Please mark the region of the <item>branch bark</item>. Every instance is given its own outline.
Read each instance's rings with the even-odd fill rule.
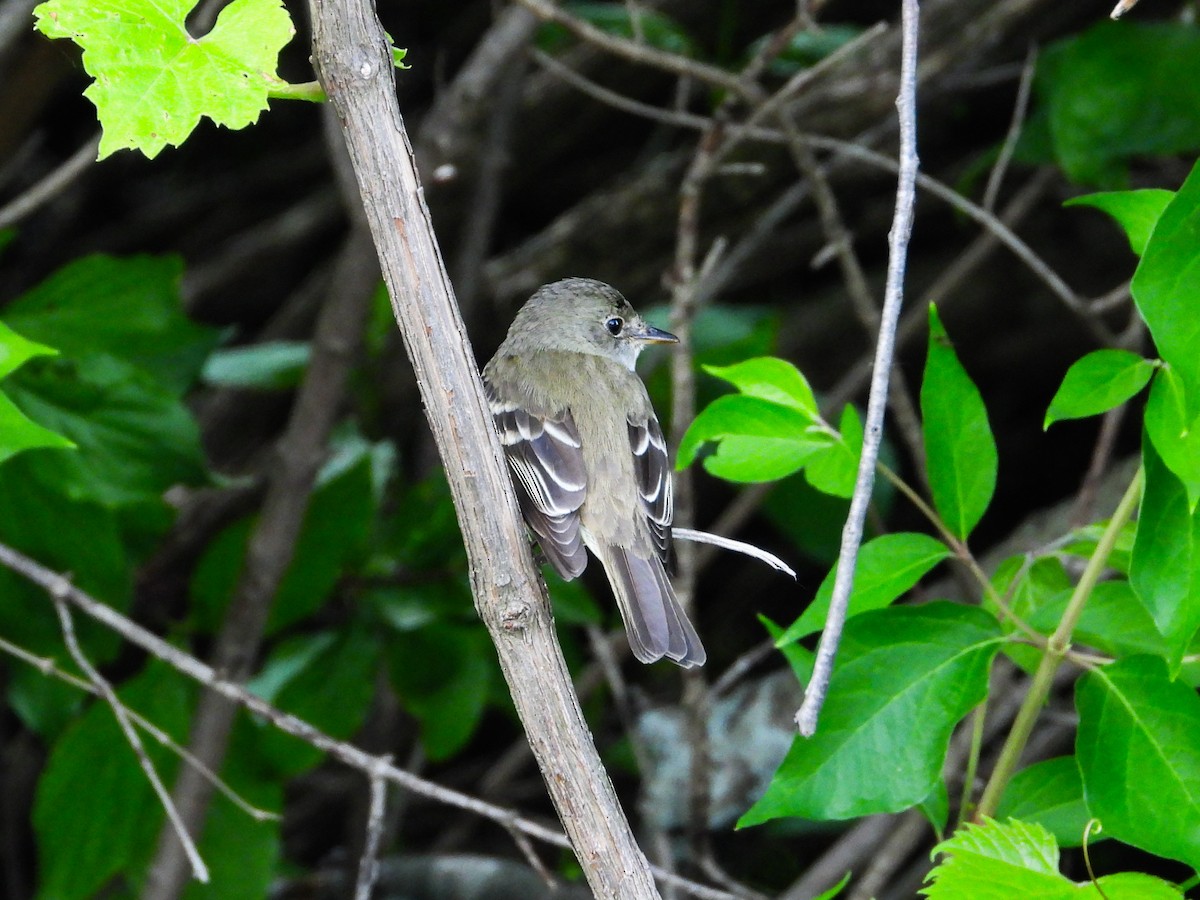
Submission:
[[[658,897],[649,866],[633,835],[588,732],[555,636],[547,599],[530,554],[497,437],[491,425],[478,373],[432,228],[405,128],[395,99],[393,71],[386,39],[368,1],[312,0],[313,63],[341,123],[392,302],[451,489],[467,551],[476,606],[495,643],[503,672],[553,801],[595,896],[618,898]]]

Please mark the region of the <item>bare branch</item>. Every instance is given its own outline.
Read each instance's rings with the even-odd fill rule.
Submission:
[[[369,805],[363,850],[359,861],[354,894],[355,900],[370,900],[373,888],[378,877],[379,867],[378,857],[384,826],[384,815],[386,810],[387,784],[383,769],[390,765],[390,759],[382,756],[379,760],[379,770],[371,773],[369,777]]]
[[[397,104],[388,42],[369,2],[312,1],[313,61],[341,125],[396,316],[444,466],[466,548],[475,603],[495,645],[504,676],[553,801],[594,894],[602,898],[655,898],[658,894],[647,860],[638,846],[590,736],[557,641],[544,589],[530,554],[507,469],[483,394],[482,384],[432,228],[408,138]]]
[[[917,0],[904,0],[902,7],[903,48],[898,105],[900,125],[900,167],[895,214],[890,234],[889,265],[861,454],[855,488],[843,533],[833,592],[812,675],[796,719],[800,734],[810,736],[815,732],[845,619],[862,530],[874,483],[875,468],[882,434],[896,330],[903,299],[903,283],[908,242],[912,226],[918,160],[916,142],[916,75],[919,10]]]
[[[268,821],[281,819],[278,814],[251,804],[185,748],[176,743],[171,737],[154,723],[129,707],[122,704],[124,710],[129,719],[163,746],[180,757],[186,763],[199,769],[206,779],[232,803],[256,821]],[[54,659],[40,657],[0,636],[0,650],[36,668],[44,675],[58,679],[74,687],[98,697],[104,697],[96,684],[80,678],[58,667]]]
[[[70,157],[36,184],[0,209],[0,229],[11,227],[68,187],[72,182],[95,163],[99,144],[100,136],[96,135],[88,142],[83,145]]]
[[[50,592],[60,624],[65,644],[71,656],[95,687],[98,693],[110,707],[120,729],[163,807],[166,817],[184,849],[194,878],[201,883],[209,883],[208,870],[176,806],[148,756],[124,706],[109,683],[89,661],[78,643],[67,602],[68,584],[64,578]]]
[[[701,82],[725,89],[742,97],[746,92],[745,83],[738,77],[720,68],[673,53],[660,50],[647,44],[621,38],[603,31],[545,0],[517,0],[520,4],[544,20],[556,22],[581,39],[602,49],[637,63],[649,65],[677,75],[693,78]]]

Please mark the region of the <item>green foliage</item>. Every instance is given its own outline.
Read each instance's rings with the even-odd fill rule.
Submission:
[[[1200,407],[1200,318],[1194,314],[1200,303],[1200,243],[1195,239],[1200,227],[1200,163],[1198,163],[1157,220],[1131,284],[1132,294],[1162,357],[1180,376],[1188,397],[1187,409],[1190,417]],[[1200,91],[1200,80],[1191,79],[1195,87]]]
[[[0,463],[22,451],[39,447],[54,447],[69,448],[74,446],[70,440],[30,419],[4,393],[0,392]],[[26,339],[0,321],[0,380],[20,367],[28,360],[38,356],[51,356],[57,352],[52,348]]]
[[[1146,436],[1165,466],[1182,484],[1187,495],[1189,508],[1194,509],[1200,499],[1200,418],[1193,419],[1188,407],[1189,403],[1182,378],[1169,366],[1158,372],[1152,385],[1144,416]]]
[[[1045,50],[1040,59],[1034,87],[1044,105],[1044,122],[1057,162],[1073,181],[1118,187],[1126,181],[1126,161],[1139,154],[1167,154],[1200,149],[1200,81],[1195,76],[1195,61],[1200,51],[1200,31],[1193,25],[1161,23],[1105,22]]]
[[[862,613],[847,622],[819,732],[810,740],[798,736],[763,797],[739,821],[740,828],[783,816],[823,819],[840,819],[904,809],[927,799],[939,779],[950,735],[955,725],[986,696],[989,665],[1002,641],[996,620],[987,613],[958,604],[937,603],[916,607],[898,607]]]
[[[1043,429],[1060,420],[1094,416],[1107,411],[1126,402],[1144,388],[1154,373],[1154,363],[1128,351],[1115,349],[1105,349],[1089,353],[1071,366],[1048,408],[1043,425]]]
[[[849,601],[849,615],[885,607],[906,593],[937,564],[951,555],[945,545],[929,536],[917,533],[898,533],[879,537],[862,544],[855,570],[854,584]],[[837,569],[836,564],[822,582],[812,603],[775,643],[778,648],[819,631],[823,626],[832,595]]]
[[[983,824],[969,824],[935,849],[944,859],[930,874],[928,884],[921,892],[930,900],[958,900],[969,897],[973,900],[1002,900],[1022,896],[1051,900],[1181,900],[1182,894],[1172,886],[1158,879],[1134,873],[1110,874],[1090,883],[1076,884],[1058,873],[1059,853],[1053,836],[1043,827],[1014,820],[1003,823],[987,820]]]
[[[152,788],[119,730],[111,709],[102,702],[92,702],[86,713],[67,730],[51,752],[37,790],[33,818],[38,839],[42,897],[63,900],[94,897],[111,877],[146,857],[162,820]],[[188,721],[195,697],[194,686],[162,664],[152,663],[138,676],[127,681],[117,693],[121,701],[179,741],[186,739]],[[178,761],[152,740],[143,738],[146,751],[162,777],[169,780]],[[141,815],[113,815],[119,809],[143,811]]]
[[[1097,554],[1102,533],[1115,541],[1103,561],[1115,575],[1091,587],[1073,628],[1071,643],[1116,660],[1090,670],[1078,685],[1079,730],[1076,755],[1038,763],[1017,774],[1002,794],[1000,812],[1011,821],[961,829],[939,848],[945,857],[926,892],[931,897],[1009,897],[1021,891],[1031,896],[1180,897],[1172,885],[1134,872],[1108,875],[1095,884],[1073,884],[1058,872],[1058,846],[1079,846],[1088,830],[1196,866],[1200,763],[1194,735],[1200,732],[1200,700],[1185,682],[1170,680],[1195,649],[1200,620],[1200,567],[1193,558],[1199,535],[1195,497],[1200,467],[1189,384],[1199,358],[1194,321],[1182,310],[1200,305],[1191,294],[1199,251],[1183,237],[1198,230],[1191,218],[1192,177],[1179,194],[1145,193],[1110,195],[1093,204],[1115,215],[1144,257],[1136,282],[1139,307],[1158,320],[1160,362],[1117,350],[1098,350],[1071,366],[1046,415],[1046,423],[1099,414],[1129,400],[1152,381],[1144,444],[1145,485],[1137,524],[1093,523],[1056,542],[1039,556],[1009,557],[991,575],[982,610],[946,603],[888,608],[951,552],[942,542],[917,534],[885,535],[861,547],[846,627],[819,730],[812,739],[797,739],[760,800],[740,819],[743,827],[782,817],[829,820],[919,807],[937,829],[948,819],[949,805],[940,770],[951,730],[985,697],[990,659],[1001,649],[1032,673],[1040,665],[1047,637],[1057,630],[1079,590],[1063,559]],[[833,431],[821,420],[806,380],[775,360],[753,360],[709,371],[737,386],[739,393],[718,398],[700,413],[681,450],[681,465],[698,458],[706,442],[719,445],[705,463],[711,473],[745,482],[773,478],[804,468],[811,483],[817,442]],[[964,543],[992,501],[998,457],[982,399],[931,308],[929,352],[920,396],[934,524]],[[802,683],[811,675],[813,653],[796,642],[818,631],[828,608],[834,574],[830,571],[809,607],[787,630],[762,620]],[[789,440],[791,457],[762,450]]]
[[[825,24],[818,29],[802,29],[793,35],[784,49],[770,61],[769,69],[772,74],[782,77],[789,77],[816,64],[861,34],[863,28],[853,25]],[[748,49],[748,55],[752,57],[761,51],[771,35],[753,43]]]
[[[1200,624],[1200,511],[1192,511],[1184,487],[1162,462],[1151,443],[1146,440],[1144,448],[1145,485],[1138,531],[1131,560],[1130,583],[1169,647],[1168,658],[1173,670],[1177,670]]]
[[[292,388],[298,384],[307,366],[310,354],[309,344],[301,342],[276,341],[219,350],[206,360],[202,373],[203,380],[211,385],[272,390]]]
[[[181,269],[178,259],[87,257],[66,267],[6,307],[6,320],[28,338],[58,347],[58,356],[32,358],[4,381],[4,391],[27,418],[70,437],[74,449],[33,448],[0,464],[0,539],[55,569],[71,573],[76,584],[118,609],[126,608],[132,595],[133,569],[147,546],[170,525],[171,515],[161,498],[166,489],[178,483],[201,483],[207,478],[197,428],[181,398],[216,339],[213,331],[190,323],[181,313],[178,286]],[[58,624],[42,593],[5,570],[0,573],[0,631],[32,651],[54,656],[61,648]],[[74,690],[36,685],[40,675],[19,669],[7,685],[9,699],[29,725],[50,738],[62,728],[80,702]],[[108,659],[118,646],[114,635],[87,622],[77,626],[85,650],[98,662]]]
[[[968,536],[987,509],[995,488],[997,468],[997,452],[984,405],[979,393],[959,361],[935,308],[931,304],[929,348],[920,396],[928,475],[935,506],[949,530],[961,540]]]
[[[1166,206],[1174,196],[1173,192],[1161,189],[1144,189],[1139,190],[1095,193],[1070,199],[1063,204],[1068,207],[1079,206],[1090,206],[1108,213],[1124,230],[1134,253],[1140,257],[1144,251],[1154,227]]]
[[[1076,687],[1076,703],[1080,719],[1076,750],[1088,807],[1110,836],[1158,855],[1176,859],[1200,870],[1200,748],[1195,737],[1200,733],[1200,699],[1194,689],[1170,678],[1163,660],[1147,656],[1134,656],[1086,673]]]
[[[122,148],[136,148],[152,159],[166,146],[179,146],[205,116],[217,124],[237,130],[255,122],[267,106],[272,90],[282,85],[275,73],[279,52],[295,33],[289,15],[280,0],[235,0],[221,11],[211,32],[196,39],[189,34],[184,21],[194,4],[189,0],[49,0],[34,9],[39,31],[51,38],[70,38],[83,49],[83,65],[95,81],[84,93],[96,106],[103,130],[99,154],[101,159]]]
[[[252,690],[276,706],[301,718],[335,738],[348,740],[363,723],[374,692],[374,676],[378,666],[381,642],[362,628],[348,628],[339,632],[323,631],[282,641],[274,647],[251,686]],[[263,724],[260,728],[256,751],[278,777],[293,777],[317,765],[324,754],[312,746]]]
[[[705,444],[717,443],[716,452],[703,458],[705,470],[730,481],[749,482],[777,480],[805,468],[809,483],[819,490],[837,496],[848,496],[852,489],[862,442],[861,424],[853,411],[847,410],[842,416],[843,433],[837,432],[820,418],[812,391],[801,373],[784,360],[762,357],[725,367],[705,366],[705,371],[734,385],[741,393],[718,397],[695,418],[680,443],[677,466],[684,469],[697,458]]]
[[[1033,764],[1012,779],[998,809],[1009,822],[967,826],[940,845],[928,897],[1180,897],[1174,886],[1131,872],[1077,885],[1058,873],[1059,847],[1079,844],[1093,818],[1110,838],[1198,867],[1200,698],[1183,678],[1200,626],[1200,564],[1196,558],[1200,490],[1200,165],[1180,189],[1105,193],[1072,201],[1110,213],[1142,259],[1131,288],[1162,361],[1114,350],[1096,351],[1070,367],[1044,422],[1096,415],[1128,401],[1152,381],[1145,417],[1145,488],[1138,523],[1123,528],[1105,580],[1091,589],[1071,638],[1072,647],[1113,657],[1089,668],[1076,687],[1076,755]],[[200,376],[213,385],[280,391],[296,385],[308,361],[308,346],[282,343],[214,352],[219,336],[181,314],[177,259],[89,257],[67,267],[6,308],[0,337],[0,536],[121,610],[129,606],[136,567],[172,519],[161,497],[171,486],[208,481],[197,429],[182,398]],[[419,725],[428,758],[447,760],[471,742],[488,708],[505,707],[494,655],[473,611],[458,528],[441,479],[390,490],[394,451],[346,428],[322,473],[271,619],[255,691],[339,738],[362,726],[376,691],[390,687]],[[742,826],[784,817],[833,820],[919,807],[941,833],[952,812],[942,771],[951,732],[986,696],[991,660],[1001,650],[1033,671],[1077,588],[1063,557],[1092,557],[1104,523],[1093,523],[1033,557],[1011,557],[990,574],[982,604],[895,605],[951,552],[943,542],[914,532],[877,536],[860,550],[845,636],[819,733],[796,743]],[[212,32],[195,40],[185,30],[186,2],[49,0],[36,10],[41,32],[79,43],[104,131],[100,156],[128,146],[151,156],[184,140],[203,117],[235,129],[249,124],[287,87],[273,72],[292,25],[279,0],[236,0],[222,11]],[[742,484],[785,479],[768,503],[783,533],[828,555],[854,482],[864,434],[857,410],[847,405],[831,427],[803,374],[771,353],[779,323],[757,308],[711,307],[695,323],[697,360],[736,392],[714,398],[691,425],[678,451],[681,468],[701,459],[708,473]],[[113,816],[111,810],[151,807],[150,790],[103,705],[79,696],[26,667],[5,674],[9,703],[51,750],[34,809],[44,897],[66,898],[135,891],[153,847],[159,816]],[[1119,185],[1130,156],[1200,147],[1200,88],[1193,74],[1200,38],[1192,25],[1104,25],[1044,53],[1038,77],[1041,136],[1075,180]],[[983,401],[933,308],[921,400],[932,525],[959,554],[992,501],[999,459]],[[187,888],[188,897],[260,897],[277,871],[281,833],[219,800],[201,844],[215,883]],[[322,754],[245,715],[237,720],[226,778],[243,797],[278,808],[282,781],[318,766]],[[221,531],[196,566],[182,639],[217,630],[244,565],[252,517]],[[676,53],[695,54],[696,42],[667,15],[618,3],[574,3],[570,11],[602,29]],[[0,633],[40,653],[61,653],[61,636],[43,595],[0,570]],[[120,687],[123,698],[182,740],[194,703],[194,688],[154,663]],[[812,675],[813,652],[799,642],[819,629],[832,593],[832,570],[809,607],[786,629],[760,617],[802,684]],[[835,27],[799,33],[772,66],[783,76],[824,57],[856,33]],[[601,614],[578,582],[551,585],[559,623],[597,622]],[[117,639],[81,620],[79,637],[94,660],[112,660]],[[178,762],[154,746],[150,753],[168,781]],[[538,39],[555,50],[570,38],[548,25]]]
[[[327,465],[312,497],[296,545],[292,562],[285,574],[272,607],[266,633],[273,634],[311,615],[328,600],[337,582],[363,556],[378,507],[372,484],[372,458],[367,447],[357,448],[353,462],[339,471]],[[211,542],[196,569],[191,583],[192,609],[195,625],[204,631],[217,631],[243,568],[248,540],[258,517],[248,517],[230,525]]]
[[[1011,781],[997,812],[998,819],[1017,819],[1041,826],[1050,832],[1060,847],[1080,846],[1091,817],[1083,796],[1083,785],[1076,759],[1071,756],[1054,758],[1032,764],[1017,774]]]

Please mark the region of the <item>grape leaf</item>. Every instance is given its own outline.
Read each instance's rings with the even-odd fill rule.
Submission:
[[[284,84],[275,75],[279,52],[295,33],[290,17],[280,0],[234,0],[221,11],[211,32],[197,39],[188,32],[185,21],[194,4],[187,0],[51,0],[34,9],[37,29],[50,38],[70,38],[83,49],[83,67],[96,80],[83,93],[95,104],[103,131],[99,149],[100,160],[123,148],[138,149],[152,159],[167,145],[179,146],[205,117],[230,129],[240,129],[255,122],[267,107],[270,91]]]

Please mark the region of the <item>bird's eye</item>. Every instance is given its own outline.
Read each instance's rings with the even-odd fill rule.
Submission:
[[[605,328],[611,335],[615,337],[620,335],[625,324],[622,318],[614,316],[608,319],[605,323]]]

